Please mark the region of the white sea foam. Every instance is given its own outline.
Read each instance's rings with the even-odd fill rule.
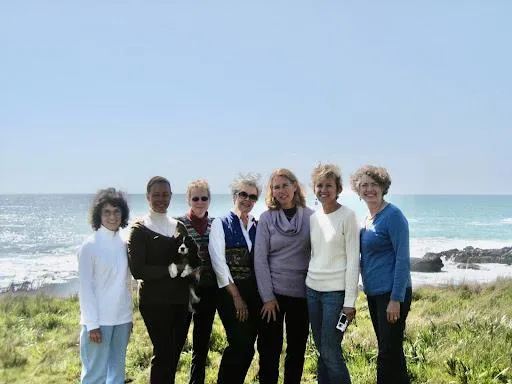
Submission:
[[[479,270],[467,269],[457,269],[457,263],[444,261],[444,266],[441,272],[437,273],[430,273],[412,272],[413,285],[415,286],[428,284],[429,285],[458,284],[467,283],[480,283],[493,282],[500,278],[512,278],[512,266],[508,266],[503,264],[485,263],[487,264],[478,264],[481,269]]]
[[[32,283],[36,286],[54,283],[62,283],[77,277],[77,270],[78,266],[76,254],[72,255],[46,255],[28,260],[24,258],[8,258],[0,260],[0,290],[7,287],[12,283],[18,284],[27,281]]]
[[[512,224],[512,218],[504,218],[506,219],[502,219],[500,222],[504,224]]]

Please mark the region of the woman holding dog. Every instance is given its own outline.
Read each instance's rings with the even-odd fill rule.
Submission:
[[[342,189],[342,179],[340,169],[332,164],[320,164],[312,171],[312,188],[322,207],[311,216],[310,229],[312,253],[306,280],[308,308],[313,336],[318,352],[318,384],[351,384],[351,379],[342,352],[341,344],[344,333],[336,328],[341,311],[345,314],[350,322],[356,315],[355,303],[358,292],[359,266],[359,227],[354,212],[337,201]]]
[[[176,218],[185,225],[189,234],[195,241],[199,248],[199,256],[201,263],[199,273],[199,280],[194,290],[201,301],[193,305],[194,313],[187,316],[187,330],[193,319],[193,343],[192,358],[189,384],[203,384],[205,379],[205,369],[209,346],[211,332],[217,306],[218,288],[208,249],[210,231],[213,219],[207,215],[211,199],[210,189],[206,180],[201,179],[190,182],[187,188],[186,196],[190,209],[186,214]]]
[[[254,272],[254,246],[256,235],[256,221],[250,213],[259,197],[261,189],[258,183],[258,178],[250,175],[240,175],[231,185],[234,207],[227,215],[215,219],[212,224],[209,242],[209,250],[219,289],[218,312],[225,329],[228,345],[224,350],[218,373],[217,384],[243,384],[254,354],[254,344],[257,337],[261,303],[257,288],[256,280]]]
[[[150,378],[149,382],[153,384],[174,383],[177,366],[181,350],[187,335],[187,323],[189,295],[189,278],[183,278],[179,276],[172,278],[171,260],[178,256],[178,248],[182,242],[183,236],[188,234],[185,226],[166,214],[171,200],[172,194],[170,183],[167,179],[160,176],[155,176],[148,181],[146,195],[149,205],[149,213],[140,220],[136,221],[132,226],[128,242],[128,257],[130,269],[134,278],[141,280],[139,295],[139,308],[153,346],[153,356],[151,361]]]
[[[284,371],[284,384],[300,384],[303,370],[304,358],[309,330],[309,322],[305,281],[311,252],[310,237],[310,217],[314,212],[306,206],[304,190],[291,170],[281,168],[274,171],[269,179],[265,201],[268,208],[260,217],[256,234],[255,255],[255,270],[260,296],[264,304],[261,311],[262,323],[259,335],[260,367],[260,384],[277,384],[279,376],[279,363],[283,342],[283,325],[286,324],[286,334],[287,346]]]
[[[106,383],[125,383],[125,363],[126,351],[132,327],[132,303],[131,280],[127,262],[126,243],[120,236],[119,228],[127,226],[129,211],[124,194],[111,188],[98,191],[90,209],[90,222],[95,234],[80,247],[78,262],[79,266],[79,296],[82,328],[80,335],[80,356],[82,364],[81,384]]]
[[[368,165],[360,168],[351,177],[351,187],[368,206],[368,214],[360,234],[361,248],[361,273],[372,322],[378,340],[377,374],[377,384],[387,383],[408,384],[410,380],[407,371],[405,356],[403,350],[403,342],[407,316],[410,309],[412,297],[412,288],[410,271],[409,232],[407,220],[398,207],[384,200],[391,184],[391,178],[385,168]]]

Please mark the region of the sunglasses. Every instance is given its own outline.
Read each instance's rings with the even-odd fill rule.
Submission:
[[[254,202],[255,202],[258,200],[258,196],[255,194],[248,194],[248,193],[244,191],[241,191],[237,193],[237,196],[242,199],[247,199],[247,198]]]
[[[209,197],[208,196],[204,196],[198,197],[196,196],[191,198],[192,201],[197,202],[200,200],[204,202],[208,201],[209,199]]]

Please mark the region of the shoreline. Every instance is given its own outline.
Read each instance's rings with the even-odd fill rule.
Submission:
[[[7,296],[32,296],[39,295],[57,298],[69,298],[78,295],[79,289],[79,278],[74,278],[64,282],[56,283],[42,284],[34,287],[33,283],[27,282],[17,285],[12,285],[4,290],[0,291],[0,298]]]
[[[35,296],[42,296],[65,299],[78,296],[79,290],[79,278],[73,278],[71,280],[59,283],[42,284],[34,287],[34,285],[28,282],[21,284],[12,286],[4,290],[0,291],[0,300],[4,297]],[[512,276],[496,276],[496,278],[489,281],[467,280],[449,280],[438,283],[420,282],[413,283],[413,288],[437,288],[463,286],[473,286],[494,284],[501,281],[510,281],[512,284]],[[137,281],[132,279],[132,285],[135,295],[137,291]],[[361,284],[358,289],[363,292]]]

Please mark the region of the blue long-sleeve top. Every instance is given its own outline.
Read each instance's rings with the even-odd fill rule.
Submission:
[[[365,293],[371,296],[391,292],[391,300],[403,302],[405,297],[406,289],[411,286],[409,239],[409,229],[407,220],[399,208],[392,204],[388,204],[385,208],[374,217],[372,222],[363,227],[360,234],[361,246],[361,274]]]

